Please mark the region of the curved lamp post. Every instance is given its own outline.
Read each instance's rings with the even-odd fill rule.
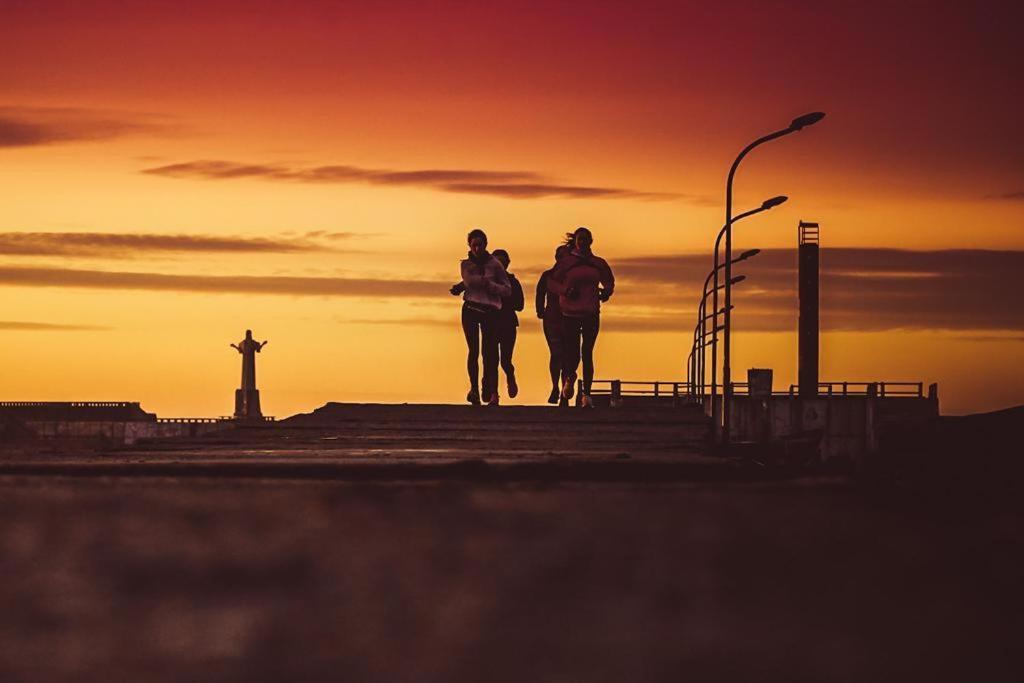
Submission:
[[[706,288],[715,272],[711,272],[707,277],[704,284],[703,295],[698,305],[698,316],[693,335],[693,339],[687,359],[687,383],[690,395],[703,394],[705,369],[703,349],[715,342],[704,342],[707,336],[712,333],[717,341],[717,332],[722,330],[717,324],[717,317],[725,311],[719,310],[710,314],[706,314],[706,303],[708,298],[713,293]],[[734,262],[744,261],[760,253],[760,249],[751,249],[741,254]],[[710,332],[706,330],[707,320],[715,318],[714,328]],[[745,274],[732,278],[732,284],[737,284],[746,279]],[[700,356],[695,355],[696,349],[701,349]],[[717,285],[715,289],[722,289],[723,285]]]
[[[714,344],[717,340],[717,333],[721,328],[718,324],[718,315],[724,313],[724,309],[717,309],[717,292],[723,288],[724,284],[717,284],[717,276],[723,265],[719,264],[706,277],[703,287],[703,293],[698,306],[698,316],[694,334],[694,347],[696,347],[697,339],[703,340],[708,334],[713,334],[714,341],[702,345],[701,348]],[[704,391],[705,365],[703,350],[700,355],[695,357],[695,361],[689,379],[692,393],[695,378],[701,395]],[[751,249],[740,254],[732,263],[744,261],[760,253],[761,249]],[[715,303],[712,308],[712,313],[706,315],[706,304],[709,296],[713,296]],[[714,318],[713,328],[710,332],[706,330],[706,323],[710,318]],[[732,279],[732,284],[736,284],[746,278],[745,274]],[[713,277],[716,281],[714,288],[709,291],[708,286]],[[756,211],[748,212],[744,216],[756,213]]]
[[[714,263],[712,271],[714,282],[712,310],[718,312],[718,290],[723,288],[719,286],[719,270],[726,268],[726,281],[731,277],[731,262],[735,262],[731,257],[731,253],[727,257],[730,263],[720,265],[719,252],[722,238],[726,236],[731,224],[750,216],[771,209],[784,203],[788,200],[788,196],[776,196],[763,201],[760,207],[742,213],[732,218],[731,223],[725,223],[716,237],[714,252]],[[712,397],[717,396],[717,343],[712,344],[711,381]],[[731,299],[726,297],[726,307],[731,306]],[[726,291],[731,291],[731,285],[725,284]],[[714,342],[717,342],[717,330],[714,335]],[[713,327],[717,327],[717,320]]]
[[[763,144],[801,130],[820,121],[826,115],[822,112],[812,112],[794,119],[787,128],[779,130],[759,138],[745,147],[734,160],[727,177],[726,198],[725,227],[725,304],[723,339],[724,343],[722,380],[723,384],[723,398],[722,443],[727,444],[729,440],[730,401],[732,396],[730,359],[731,321],[730,309],[731,301],[731,286],[728,284],[731,276],[732,225],[732,198],[734,177],[740,163],[749,152]]]

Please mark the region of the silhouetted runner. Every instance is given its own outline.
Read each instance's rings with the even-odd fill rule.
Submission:
[[[549,350],[549,370],[552,388],[548,400],[549,404],[557,404],[561,393],[561,384],[560,380],[562,369],[563,342],[562,337],[562,318],[558,295],[548,290],[548,279],[554,270],[553,266],[541,275],[536,287],[536,305],[537,317],[542,320],[543,331]],[[555,263],[571,249],[565,245],[560,245],[555,252]]]
[[[490,405],[498,405],[497,381],[498,367],[497,319],[502,297],[511,295],[511,287],[504,268],[487,250],[487,236],[481,229],[474,229],[466,236],[470,252],[461,263],[462,282],[449,289],[452,295],[463,294],[462,325],[468,348],[467,367],[470,383],[467,401],[476,405],[481,404],[481,397]],[[482,347],[483,361],[483,381],[480,387],[478,359]]]
[[[506,376],[509,398],[515,398],[518,393],[518,388],[513,361],[513,357],[517,336],[517,328],[519,324],[517,311],[522,311],[524,307],[524,295],[522,287],[516,276],[508,272],[510,258],[508,252],[503,249],[498,249],[491,252],[495,259],[499,261],[505,269],[511,288],[511,295],[502,298],[502,305],[497,317],[497,336],[500,365]]]
[[[561,398],[566,402],[573,397],[577,369],[582,356],[583,366],[583,393],[579,404],[584,407],[592,407],[590,394],[594,371],[593,352],[600,326],[600,304],[609,299],[614,290],[614,277],[607,262],[592,253],[593,236],[589,229],[581,227],[566,236],[569,253],[560,258],[547,282],[549,290],[558,294],[562,316],[563,352],[562,385]]]

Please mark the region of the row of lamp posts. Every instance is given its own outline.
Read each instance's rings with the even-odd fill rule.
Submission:
[[[801,130],[821,120],[826,115],[821,112],[813,112],[794,119],[789,126],[759,138],[745,147],[736,158],[731,167],[727,179],[725,221],[715,240],[713,268],[705,280],[701,299],[698,305],[697,322],[687,366],[688,381],[691,395],[702,400],[705,393],[706,363],[706,348],[711,347],[711,372],[710,397],[713,423],[721,428],[721,444],[728,444],[730,431],[731,403],[733,388],[731,374],[731,355],[732,287],[746,278],[742,275],[733,277],[732,265],[758,255],[759,249],[744,251],[734,259],[732,253],[732,232],[733,224],[747,217],[766,211],[787,201],[787,196],[778,196],[764,201],[760,207],[732,216],[733,181],[740,162],[754,149],[763,144]],[[723,343],[722,364],[722,399],[718,401],[718,344],[720,331]],[[718,290],[724,290],[724,305],[719,309]],[[713,309],[709,315],[706,310],[706,302],[710,295]],[[725,241],[724,259],[720,259],[720,248],[723,237]],[[724,271],[720,279],[719,271]]]

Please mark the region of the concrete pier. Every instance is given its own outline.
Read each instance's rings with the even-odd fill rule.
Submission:
[[[699,410],[628,406],[615,409],[333,405],[274,424],[233,425],[229,431],[77,454],[52,442],[32,458],[0,447],[3,638],[0,681],[281,681],[285,680],[480,681],[674,681],[678,679],[760,681],[1014,680],[1018,635],[1011,608],[1024,598],[1017,569],[1024,560],[1022,497],[1002,470],[996,485],[964,499],[964,468],[952,469],[932,496],[820,477],[784,481],[767,468],[701,455],[708,427]],[[976,456],[980,441],[963,433],[957,447]],[[1016,435],[1019,419],[1004,430]]]

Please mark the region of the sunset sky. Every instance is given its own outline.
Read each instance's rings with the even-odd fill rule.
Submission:
[[[774,367],[777,389],[796,380],[795,241],[799,219],[818,221],[822,230],[822,380],[938,382],[944,412],[963,413],[1024,403],[1024,141],[1019,2],[504,2],[171,2],[2,0],[0,16],[0,400],[135,400],[164,417],[230,414],[241,362],[232,348],[247,328],[269,343],[257,362],[264,412],[282,417],[331,401],[458,402],[466,389],[459,301],[450,295],[469,228],[480,226],[509,253],[528,296],[517,354],[522,392],[514,403],[539,403],[547,397],[546,346],[530,304],[536,280],[565,231],[586,224],[620,281],[604,311],[597,353],[597,378],[682,380],[697,299],[723,213],[725,174],[743,145],[809,111],[826,111],[825,121],[752,153],[736,178],[737,211],[784,193],[790,202],[736,227],[736,249],[762,248],[736,293],[734,374],[751,367]]]

